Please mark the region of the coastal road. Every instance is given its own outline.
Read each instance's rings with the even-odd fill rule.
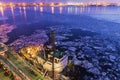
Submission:
[[[11,71],[15,73],[23,80],[31,80],[19,69],[8,59],[1,56],[0,57],[0,61],[2,62],[7,66],[8,66]]]

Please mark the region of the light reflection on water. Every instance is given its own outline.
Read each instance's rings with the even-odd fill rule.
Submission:
[[[37,9],[35,5],[34,9],[35,13]]]
[[[77,16],[81,15],[85,16],[83,15],[91,16],[97,18],[102,18],[114,21],[115,18],[115,21],[120,23],[120,17],[119,19],[120,13],[120,7],[83,7],[75,6],[71,6],[51,7],[46,6],[38,7],[40,6],[30,7],[16,7],[12,6],[14,7],[0,7],[0,20],[1,24],[6,22],[7,23],[14,24],[18,26],[19,25],[20,26],[19,28],[17,27],[11,35],[12,36],[13,36],[15,32],[16,36],[20,36],[20,35],[28,33],[28,32],[31,33],[34,31],[32,30],[38,29],[42,27],[58,25],[65,25],[70,23],[70,25],[75,23],[76,24],[77,22],[79,26],[79,21],[83,20],[79,17]],[[6,17],[9,19],[4,19],[4,17]],[[86,21],[85,24],[84,26],[86,26]],[[16,38],[17,37],[13,38],[16,39]],[[91,17],[90,19],[92,20]]]
[[[11,9],[12,16],[13,22],[14,25],[16,21],[15,22],[15,18],[14,7],[13,6],[10,7]]]
[[[59,7],[59,13],[62,14],[63,7]]]
[[[51,7],[51,11],[53,15],[55,11],[54,7]]]
[[[43,12],[44,8],[43,10],[43,7],[40,7],[40,12]]]
[[[111,10],[112,12],[117,14],[119,10],[120,13],[120,8],[118,7],[114,8],[116,7],[86,7],[82,6],[84,7],[72,6],[67,6],[53,7],[54,6],[50,7],[46,6],[47,7],[42,6],[44,7],[39,7],[39,9],[37,7],[34,7],[34,12],[38,11],[39,10],[41,11],[39,12],[46,12],[55,13],[53,12],[58,13],[65,13],[65,15],[67,10],[67,13],[75,14],[78,13],[76,14],[87,13],[85,14],[94,13],[101,13],[108,12],[108,14]],[[2,7],[0,7],[0,11],[2,15],[4,15],[4,11],[7,7],[6,8]],[[14,12],[14,8],[19,8],[17,7],[10,6],[12,7],[10,7],[13,15]],[[29,10],[30,8],[32,11],[33,7],[23,7],[23,9]],[[22,7],[19,7],[20,12],[21,14],[22,10]]]
[[[4,8],[2,7],[0,7],[0,11],[2,16],[4,17]]]
[[[120,13],[120,7],[92,7],[94,6],[90,7],[86,7],[82,6],[84,7],[74,6],[68,6],[52,7],[45,6],[41,7],[37,6],[33,7],[17,7],[11,6],[10,8],[8,7],[0,7],[0,17],[4,17],[9,15],[10,16],[11,16],[14,22],[15,22],[15,21],[18,16],[16,18],[16,15],[21,15],[19,16],[23,17],[26,21],[28,17],[29,19],[33,17],[39,17],[37,18],[41,17],[37,14],[42,14],[46,13],[51,14],[58,14],[63,15],[61,14],[68,15],[80,15],[82,14],[94,17],[95,18],[103,18],[107,19],[112,20],[111,19],[115,20],[113,19],[118,20],[115,18],[119,18],[115,16],[118,15],[119,17]],[[109,18],[108,16],[111,16],[112,15],[112,17],[110,17],[110,19]],[[10,12],[12,13],[9,13]]]
[[[26,7],[23,7],[24,13],[24,17],[26,21],[27,18],[26,11]]]
[[[20,14],[22,14],[22,8],[20,6],[19,9]]]

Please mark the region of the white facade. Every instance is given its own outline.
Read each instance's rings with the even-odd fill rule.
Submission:
[[[54,63],[54,71],[57,72],[61,72],[67,65],[68,61],[68,57],[69,56],[65,55],[60,59],[59,59],[55,57],[55,59],[53,60],[58,59],[60,61],[56,63],[55,60]],[[45,61],[43,58],[39,57],[38,56],[38,61],[43,67],[45,69],[49,71],[52,71],[53,67],[53,66],[52,62],[48,61]]]

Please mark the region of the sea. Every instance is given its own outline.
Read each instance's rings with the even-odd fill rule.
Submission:
[[[74,26],[81,27],[81,29],[83,29],[88,30],[93,32],[97,32],[101,34],[105,34],[106,33],[108,35],[120,36],[120,7],[116,6],[103,7],[101,6],[89,6],[85,7],[75,6],[53,6],[55,7],[49,6],[45,6],[41,7],[39,6],[36,6],[32,7],[0,7],[0,25],[8,24],[11,25],[15,25],[16,27],[15,29],[7,34],[9,38],[8,44],[14,41],[20,37],[18,36],[27,35],[31,35],[35,30],[39,29],[43,29],[54,26],[59,26],[61,25],[66,27],[67,26]]]

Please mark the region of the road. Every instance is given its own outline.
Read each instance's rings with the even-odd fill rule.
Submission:
[[[17,74],[15,75],[17,75],[23,80],[31,80],[19,69],[8,59],[1,56],[0,57],[1,62],[2,62],[7,66],[8,66],[11,71],[15,73]]]

